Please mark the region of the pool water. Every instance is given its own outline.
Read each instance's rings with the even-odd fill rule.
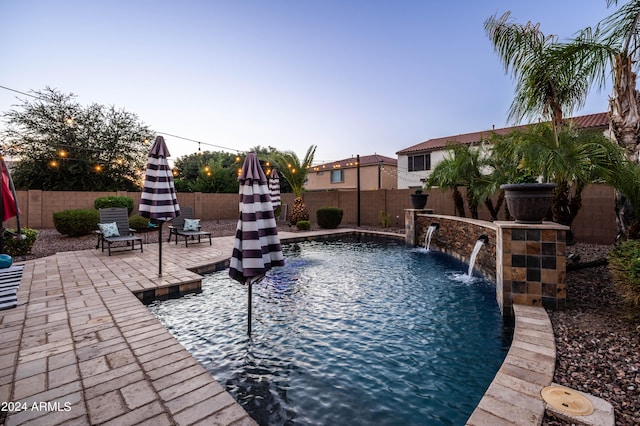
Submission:
[[[286,266],[270,271],[263,281],[253,286],[253,329],[251,339],[247,335],[247,293],[245,287],[229,278],[226,270],[205,277],[202,292],[177,299],[153,303],[149,308],[169,330],[260,425],[462,425],[469,417],[503,361],[511,341],[510,329],[504,326],[495,298],[495,286],[484,278],[466,278],[465,265],[444,254],[411,248],[394,241],[366,241],[355,238],[348,240],[307,242],[284,246]]]

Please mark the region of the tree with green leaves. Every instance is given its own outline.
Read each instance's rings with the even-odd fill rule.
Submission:
[[[289,216],[289,222],[293,225],[302,220],[309,220],[309,212],[302,198],[302,193],[307,177],[308,170],[312,165],[316,149],[316,145],[312,145],[308,149],[302,162],[294,151],[274,151],[270,153],[270,157],[276,167],[280,177],[288,183],[295,197],[294,204]]]
[[[174,180],[177,191],[182,192],[230,193],[237,193],[239,189],[237,169],[241,167],[240,158],[237,154],[219,151],[220,152],[203,151],[205,152],[179,157],[174,164]]]
[[[135,191],[141,189],[150,143],[154,136],[153,132],[133,114],[121,109],[94,104],[85,107],[78,103],[73,94],[64,94],[54,89],[47,89],[33,92],[34,99],[25,99],[15,108],[3,114],[7,127],[0,135],[0,149],[15,162],[12,167],[13,180],[18,189],[26,189],[92,191]]]

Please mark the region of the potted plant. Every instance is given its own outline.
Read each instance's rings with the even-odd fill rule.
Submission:
[[[526,174],[514,179],[512,183],[502,185],[499,187],[505,191],[505,197],[510,214],[514,218],[517,223],[532,224],[540,224],[547,215],[551,206],[553,195],[553,190],[557,185],[554,183],[538,183],[535,177],[529,174]]]
[[[422,188],[420,188],[415,190],[415,193],[411,194],[410,195],[412,204],[414,209],[424,209],[425,206],[427,201],[428,197],[429,194],[424,194]]]

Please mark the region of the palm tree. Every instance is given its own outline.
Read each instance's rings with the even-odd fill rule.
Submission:
[[[490,17],[485,23],[485,29],[507,72],[511,72],[516,82],[516,93],[509,112],[509,119],[537,118],[541,117],[551,122],[551,126],[535,126],[519,136],[519,155],[530,169],[541,174],[546,181],[552,180],[558,185],[554,191],[554,219],[569,226],[581,205],[581,191],[592,180],[586,175],[592,160],[589,156],[600,152],[596,145],[585,142],[592,137],[577,133],[564,123],[563,117],[584,105],[594,65],[582,60],[567,60],[567,50],[562,56],[563,47],[554,36],[546,36],[539,30],[539,26],[529,22],[525,25],[510,22],[508,12],[499,17]]]
[[[483,191],[479,190],[479,186],[482,179],[483,156],[484,150],[480,147],[461,144],[450,143],[447,147],[448,151],[447,157],[435,166],[426,183],[426,186],[431,187],[436,186],[442,189],[453,189],[452,194],[457,215],[461,217],[465,217],[465,211],[463,198],[458,188],[462,186],[466,187],[466,196],[467,202],[472,218],[478,219],[478,209],[480,202],[485,198],[482,198]]]
[[[516,82],[515,95],[510,108],[508,117],[509,121],[521,122],[525,118],[536,120],[541,117],[552,122],[555,131],[563,125],[563,117],[572,113],[584,105],[588,91],[588,80],[580,68],[582,64],[575,62],[559,61],[554,54],[558,41],[557,37],[552,35],[546,36],[539,30],[539,24],[528,23],[524,25],[509,21],[510,11],[500,17],[492,16],[485,21],[485,30],[504,66],[507,73],[511,73]]]
[[[554,135],[553,127],[545,123],[530,126],[525,132],[517,132],[512,135],[513,149],[521,159],[520,164],[521,168],[537,176],[541,176],[544,182],[553,182],[558,185],[554,190],[552,204],[553,221],[570,227],[582,204],[581,194],[587,185],[601,178],[602,171],[610,167],[610,153],[613,143],[600,132],[581,129],[576,129],[571,126],[564,126]]]
[[[610,101],[610,118],[612,130],[618,143],[625,148],[631,159],[637,160],[640,141],[640,93],[636,88],[636,77],[637,64],[640,59],[640,1],[636,0],[627,3],[611,15],[603,20],[594,28],[589,27],[581,31],[578,36],[566,44],[555,46],[554,55],[558,61],[582,64],[583,69],[590,82],[595,82],[599,89],[603,88],[607,80],[607,71],[611,69],[613,80],[613,92]],[[607,0],[607,6],[618,5],[618,0]]]
[[[294,194],[295,198],[293,207],[289,217],[289,223],[294,225],[301,220],[309,220],[309,212],[302,198],[302,194],[308,171],[312,164],[317,146],[311,145],[308,149],[302,162],[297,155],[293,151],[277,152],[270,153],[270,157],[275,164],[281,177],[289,184]]]
[[[611,15],[603,20],[594,28],[586,28],[572,41],[555,49],[559,61],[582,64],[584,74],[601,89],[606,83],[608,70],[612,70],[613,92],[609,102],[610,126],[618,144],[622,146],[631,161],[637,163],[640,159],[640,93],[637,89],[637,69],[640,58],[640,1],[634,0],[627,3]],[[627,238],[629,229],[639,227],[632,224],[638,220],[626,193],[620,187],[616,187],[616,211],[618,227],[618,238]],[[607,0],[607,6],[618,5],[618,0]],[[620,182],[629,192],[632,182]]]

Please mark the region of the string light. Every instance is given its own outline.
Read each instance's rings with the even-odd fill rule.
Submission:
[[[59,157],[62,157],[63,158],[67,156],[67,155],[66,151],[62,150],[61,149],[58,153]]]

